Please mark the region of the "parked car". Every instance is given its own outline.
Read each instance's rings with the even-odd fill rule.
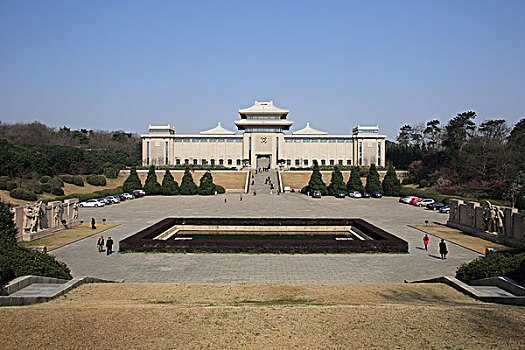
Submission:
[[[111,205],[112,203],[111,201],[106,198],[98,198],[98,200],[105,203],[105,205]]]
[[[335,195],[336,198],[345,198],[345,193],[341,191],[339,193],[338,191]]]
[[[410,199],[408,203],[409,204],[413,205],[417,202],[424,199],[425,198],[415,197],[411,199]]]
[[[429,204],[435,203],[436,202],[432,199],[423,199],[413,204],[418,207],[425,207]]]
[[[136,192],[140,194],[140,196],[145,196],[146,194],[146,192],[144,190],[140,189],[134,191],[132,192]]]
[[[320,191],[314,191],[312,195],[313,198],[321,198],[322,196]]]
[[[133,199],[135,198],[132,194],[128,193],[123,193],[122,195],[127,199]]]
[[[399,202],[407,204],[413,199],[418,197],[415,196],[406,196],[401,198],[400,197]]]
[[[426,205],[426,208],[430,210],[437,210],[445,206],[446,205],[440,202],[435,202]]]
[[[122,195],[124,194],[120,194],[115,196],[118,196],[121,201],[125,201],[127,200],[126,196]]]
[[[369,193],[365,192],[362,194],[362,198],[370,198],[371,196]]]
[[[114,196],[109,196],[104,198],[107,199],[109,202],[114,203],[120,203],[120,199],[118,199]]]
[[[82,207],[101,207],[105,206],[105,203],[102,201],[97,200],[99,199],[91,199],[84,202],[79,203],[79,206]]]
[[[439,209],[439,212],[442,213],[447,213],[447,215],[450,211],[450,206],[448,205],[446,206],[445,206]]]
[[[135,198],[139,198],[143,196],[144,195],[140,192],[139,191],[141,190],[135,190],[130,194],[134,195]]]
[[[371,194],[371,197],[374,198],[382,198],[382,194],[378,192],[375,192]]]
[[[354,198],[362,198],[362,194],[360,192],[356,191],[355,191],[351,193],[350,192],[349,197]]]

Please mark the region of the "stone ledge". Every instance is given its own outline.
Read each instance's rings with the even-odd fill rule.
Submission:
[[[473,284],[477,281],[471,281],[472,285],[469,285],[451,276],[444,276],[425,280],[413,281],[409,281],[405,280],[405,283],[444,283],[461,292],[471,297],[483,302],[488,302],[511,305],[525,306],[525,295],[505,296],[494,296],[480,291],[474,288],[477,284]],[[500,287],[502,289],[514,294],[513,291],[508,289],[508,283],[517,283],[510,279],[501,277],[496,277],[492,278],[481,280],[483,284],[478,284],[481,286],[491,285]],[[499,281],[496,280],[499,278],[505,279],[505,282]],[[524,288],[516,284],[516,288]],[[484,280],[491,280],[489,281],[482,281]],[[492,283],[494,284],[487,284]]]
[[[34,296],[0,296],[0,306],[15,306],[28,305],[50,301],[51,300],[66,293],[71,290],[85,283],[120,283],[124,280],[114,281],[107,280],[86,276],[73,278],[72,280],[63,280],[54,278],[37,276],[22,276],[9,283],[5,288],[6,291],[9,285],[9,295],[28,286],[35,283],[39,283],[58,284],[59,286],[50,293]]]

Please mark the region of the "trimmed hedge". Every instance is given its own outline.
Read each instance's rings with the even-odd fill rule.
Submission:
[[[49,182],[47,181],[51,180],[51,177],[46,175],[43,176],[39,178],[41,179],[39,179],[41,183],[44,183],[42,184]]]
[[[17,184],[15,182],[11,181],[6,181],[8,182],[0,182],[0,190],[5,190],[10,191],[17,188]]]
[[[59,188],[52,188],[51,190],[51,194],[58,196],[63,196],[64,194],[64,193],[63,189]]]
[[[25,200],[26,201],[36,201],[38,196],[34,193],[23,189],[18,189],[18,188],[10,191],[10,195],[12,198]]]
[[[525,246],[523,248],[500,252],[490,253],[485,257],[479,258],[467,264],[464,264],[459,267],[456,273],[456,278],[462,281],[467,282],[478,279],[491,277],[504,276],[514,279],[523,284],[525,284],[525,280],[523,272],[520,273],[520,266],[525,265]]]
[[[4,182],[4,183],[9,181],[11,180],[9,176],[0,176],[0,182]]]
[[[106,181],[105,177],[100,175],[96,175],[92,174],[93,175],[87,175],[86,180],[87,183],[94,186],[106,186]]]

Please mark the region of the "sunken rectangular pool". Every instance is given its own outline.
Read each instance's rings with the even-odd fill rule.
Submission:
[[[401,239],[361,219],[340,218],[191,218],[175,217],[165,219],[119,242],[119,252],[189,252],[226,253],[356,253],[365,252],[408,253],[408,243]]]

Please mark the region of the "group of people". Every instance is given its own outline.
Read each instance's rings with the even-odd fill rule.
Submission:
[[[446,254],[447,256],[448,252],[447,246],[444,239],[441,239],[440,243],[439,244],[439,251],[441,258],[442,259],[446,259]],[[423,238],[423,240],[424,246],[426,251],[428,251],[428,245],[430,240],[428,234],[425,234]]]
[[[264,168],[259,168],[255,170],[255,174],[263,172],[268,172],[270,169],[270,167],[262,167]]]
[[[110,235],[106,241],[104,241],[104,237],[101,235],[98,239],[97,244],[97,248],[99,253],[103,253],[104,251],[104,242],[105,244],[106,250],[106,254],[109,255],[111,255],[113,251],[112,250],[113,243],[114,243]]]

